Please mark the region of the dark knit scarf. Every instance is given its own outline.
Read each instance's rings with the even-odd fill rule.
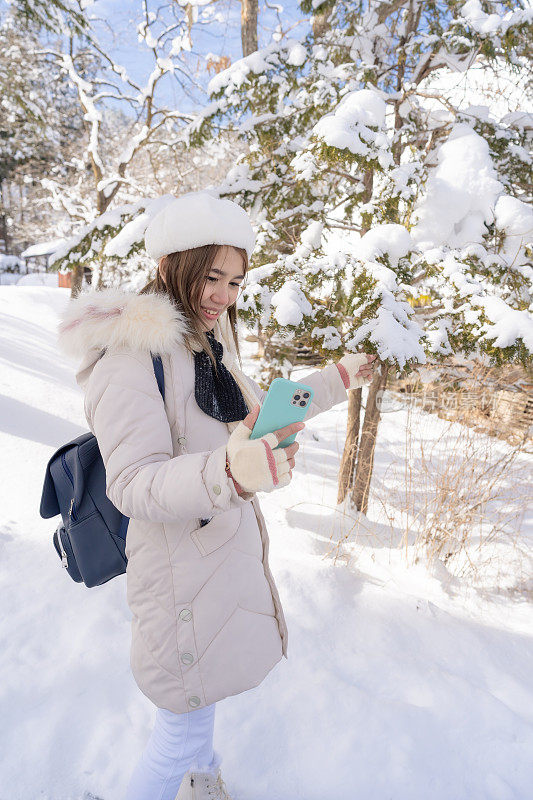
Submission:
[[[224,422],[239,421],[248,415],[248,409],[241,391],[233,376],[222,362],[223,346],[215,337],[213,331],[207,331],[206,333],[217,364],[218,374],[216,374],[214,366],[206,351],[194,352],[195,370],[195,398],[198,405],[207,415]]]

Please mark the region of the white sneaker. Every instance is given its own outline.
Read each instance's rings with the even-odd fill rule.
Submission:
[[[218,753],[214,751],[213,759],[208,768],[200,768],[195,766],[185,774],[175,800],[233,800],[228,793],[221,775],[220,766],[221,760]]]
[[[217,774],[202,772],[189,771],[184,777],[177,796],[175,800],[232,800],[227,791],[219,769]]]

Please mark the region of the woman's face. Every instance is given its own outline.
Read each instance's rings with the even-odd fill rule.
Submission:
[[[212,330],[217,319],[224,310],[236,301],[240,285],[245,277],[242,256],[230,246],[220,249],[212,265],[204,287],[200,302],[199,317],[206,329]]]

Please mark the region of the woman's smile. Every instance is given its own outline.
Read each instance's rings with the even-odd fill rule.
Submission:
[[[222,248],[218,254],[206,278],[199,306],[199,315],[207,328],[212,328],[216,320],[228,307],[236,302],[241,282],[244,278],[242,258],[232,247]]]
[[[216,318],[223,310],[224,309],[210,309],[202,306],[201,309],[203,313],[206,318],[211,320]]]

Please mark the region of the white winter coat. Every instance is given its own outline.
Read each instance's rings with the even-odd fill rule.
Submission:
[[[182,343],[188,329],[184,316],[166,295],[138,295],[110,289],[84,294],[70,302],[60,327],[59,342],[64,351],[82,360],[76,379],[85,390],[85,413],[90,428],[97,438],[106,469],[107,496],[130,520],[126,541],[127,569],[127,600],[132,613],[131,669],[140,690],[158,706],[180,714],[257,686],[287,651],[288,633],[280,599],[268,562],[269,537],[256,494],[239,497],[225,471],[226,442],[236,423],[225,424],[205,414],[194,400],[194,359]],[[333,363],[304,378],[316,393],[306,419],[347,399],[346,389],[338,370]],[[225,312],[214,328],[215,337],[224,344],[224,361],[237,379],[250,409],[265,393],[237,368]],[[161,397],[154,376],[150,352],[161,354],[165,379],[165,402]],[[210,523],[200,527],[200,519],[211,517]]]

